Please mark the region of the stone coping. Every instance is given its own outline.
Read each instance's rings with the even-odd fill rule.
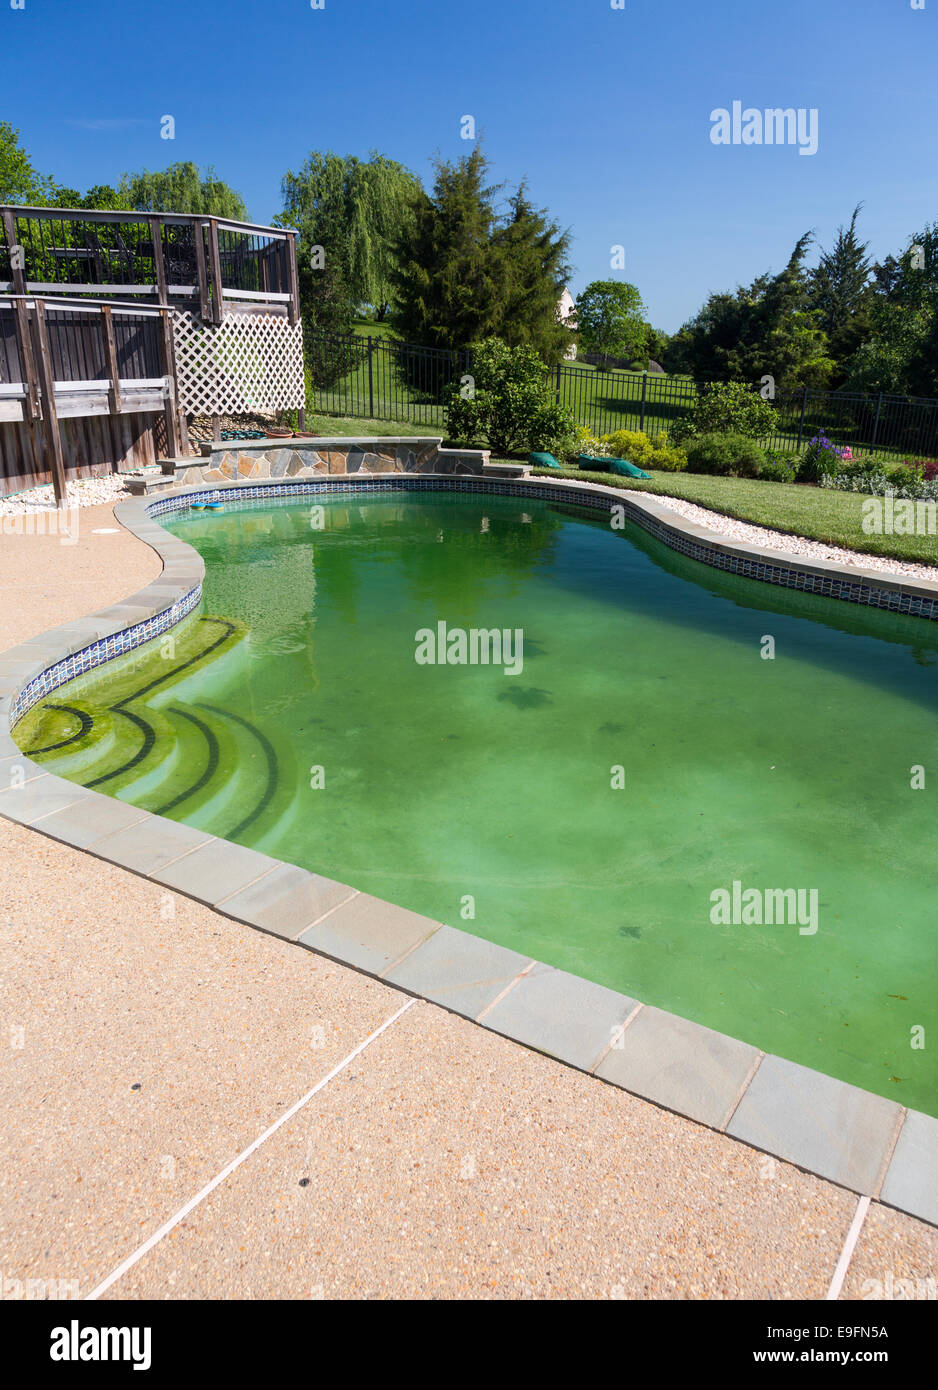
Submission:
[[[191,497],[237,493],[241,506],[274,496],[437,489],[516,495],[604,508],[628,501],[627,515],[676,548],[709,546],[714,557],[728,553],[752,566],[780,566],[855,590],[857,577],[846,567],[827,562],[795,563],[791,557],[715,539],[649,498],[624,499],[620,490],[566,480],[499,480],[447,475],[358,475],[284,482],[245,481],[165,492],[155,502],[137,498],[114,509],[121,523],[160,554],[165,566],[159,580],[100,614],[65,624],[0,655],[0,815],[201,901],[219,913],[343,963],[637,1095],[855,1192],[938,1225],[938,1120],[665,1011],[316,874],[48,774],[19,750],[8,731],[27,708],[51,689],[178,624],[199,601],[205,566],[197,551],[159,525],[156,516],[184,508]],[[935,585],[906,583],[882,586],[892,600],[920,590],[928,603]]]
[[[265,452],[273,448],[287,448],[299,450],[306,448],[317,450],[321,448],[336,449],[342,447],[360,448],[371,445],[431,445],[442,446],[442,436],[423,435],[419,436],[336,436],[314,435],[297,437],[287,436],[258,439],[239,439],[216,442],[212,441],[205,445],[209,452]],[[186,462],[199,462],[197,458]]]

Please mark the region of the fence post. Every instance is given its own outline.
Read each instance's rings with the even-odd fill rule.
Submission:
[[[373,379],[373,341],[370,335],[368,337],[368,370],[369,392],[369,414],[370,418],[374,418]]]
[[[800,451],[802,445],[803,431],[806,410],[807,396],[807,386],[803,386],[802,402],[799,425],[798,444],[797,446]]]
[[[641,417],[640,429],[643,433],[645,429],[646,402],[647,390],[647,369],[643,374],[641,405]]]
[[[559,404],[561,400],[561,373],[562,369],[560,361],[557,362],[555,376],[555,391],[557,403]]]
[[[46,320],[46,308],[44,299],[35,300],[34,321],[37,343],[36,359],[38,368],[42,395],[42,423],[45,437],[49,468],[58,509],[67,506],[66,476],[61,436],[55,400],[54,383],[54,370]]]
[[[19,257],[14,255],[14,249],[17,244],[17,240],[14,214],[10,208],[3,208],[2,219],[7,246],[10,254],[12,280],[15,294],[21,296],[26,296],[26,282],[23,268],[19,263]]]
[[[877,440],[880,417],[881,408],[883,400],[883,393],[881,390],[878,397],[877,406],[872,435],[870,446],[871,451],[875,448]]]

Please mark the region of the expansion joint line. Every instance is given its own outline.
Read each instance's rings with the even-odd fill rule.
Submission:
[[[95,1301],[133,1267],[177,1226],[289,1120],[301,1110],[307,1103],[413,1006],[420,1001],[414,998],[408,1001],[348,1055],[223,1169],[176,1213],[156,1231],[86,1296],[85,1301]]]

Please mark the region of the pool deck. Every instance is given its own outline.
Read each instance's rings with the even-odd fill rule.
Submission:
[[[877,1201],[883,1174],[855,1174],[863,1197],[750,1146],[768,1142],[754,1127],[743,1142],[718,1131],[738,1108],[730,1104],[706,1127],[492,1032],[515,995],[515,1034],[533,1014],[517,1004],[550,986],[544,968],[523,962],[504,983],[490,964],[471,973],[489,992],[465,1007],[488,1028],[408,992],[427,993],[396,961],[360,960],[369,976],[329,958],[328,915],[303,946],[231,919],[262,875],[286,873],[271,864],[209,896],[224,903],[220,912],[188,895],[209,880],[206,852],[196,880],[186,876],[201,851],[187,846],[141,875],[50,838],[65,808],[49,805],[32,828],[0,820],[4,1018],[8,1023],[0,1097],[6,1158],[0,1195],[0,1272],[6,1280],[79,1280],[80,1293],[119,1297],[803,1297],[862,1297],[865,1282],[935,1277],[938,1231]],[[122,529],[108,507],[82,510],[78,543],[62,546],[54,535],[4,535],[0,540],[0,646],[4,649],[115,603],[160,575],[157,556]],[[430,946],[445,955],[448,927],[421,936],[417,920],[409,970],[426,969]],[[145,814],[111,802],[119,818],[110,835],[132,837]],[[325,906],[325,913],[355,913],[351,900]],[[893,1158],[894,1125],[876,1152]],[[604,1065],[615,1067],[620,1050],[606,1048]],[[600,1018],[605,1034],[624,1020]]]

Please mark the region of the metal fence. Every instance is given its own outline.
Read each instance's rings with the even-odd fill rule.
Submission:
[[[426,348],[382,338],[312,332],[306,335],[306,361],[311,384],[309,406],[322,413],[439,427],[445,433],[445,391],[473,368],[471,352]],[[930,457],[938,455],[938,400],[907,396],[791,388],[776,391],[777,431],[764,441],[767,447],[797,452],[822,430],[836,444],[891,457]],[[603,371],[565,362],[550,370],[557,399],[571,408],[578,422],[596,436],[622,429],[642,430],[654,438],[690,412],[704,383],[669,375],[615,370]]]

